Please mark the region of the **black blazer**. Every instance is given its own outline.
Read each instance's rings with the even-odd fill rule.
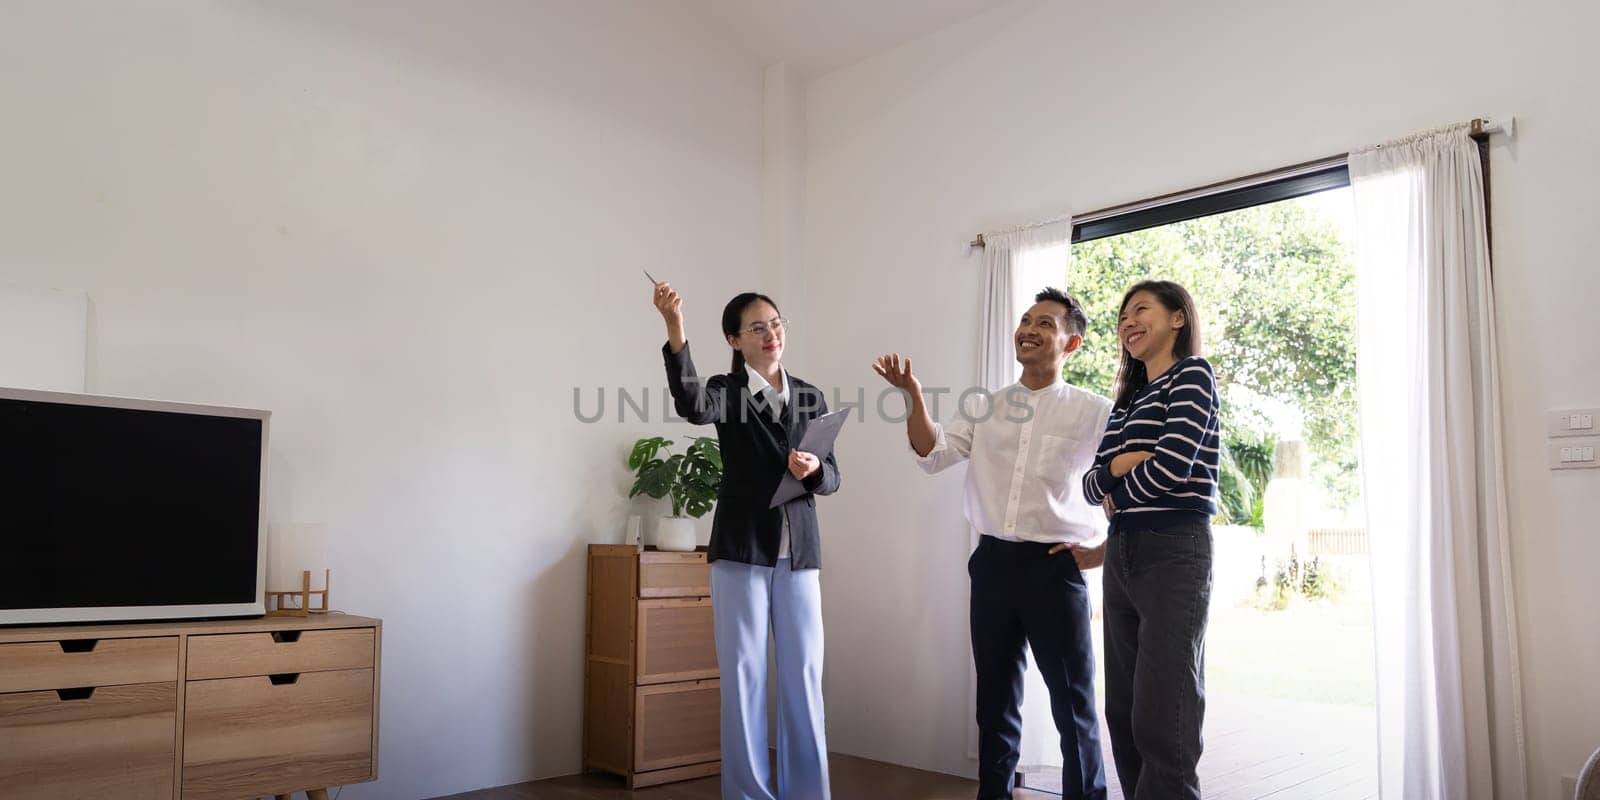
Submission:
[[[837,492],[841,480],[834,454],[825,456],[819,469],[801,483],[809,492],[777,509],[767,508],[787,468],[788,452],[797,447],[810,421],[828,411],[820,389],[789,374],[790,398],[776,421],[769,406],[755,399],[748,389],[748,372],[715,375],[702,383],[692,362],[688,345],[675,355],[668,344],[663,347],[666,373],[676,412],[693,425],[715,424],[724,466],[715,509],[708,560],[722,559],[770,567],[776,565],[783,515],[789,516],[791,569],[818,569],[821,559],[814,495]]]

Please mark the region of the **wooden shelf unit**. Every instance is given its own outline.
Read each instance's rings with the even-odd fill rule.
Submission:
[[[720,768],[720,695],[710,592],[710,568],[703,548],[694,552],[667,552],[627,545],[589,545],[588,564],[583,765],[586,771],[604,771],[622,776],[630,789],[719,774]]]
[[[314,617],[0,628],[0,785],[7,800],[226,800],[313,790],[374,780],[377,772],[381,620],[335,613]]]

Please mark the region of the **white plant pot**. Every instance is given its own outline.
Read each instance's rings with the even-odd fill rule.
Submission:
[[[695,550],[697,538],[694,520],[688,517],[664,517],[659,520],[656,532],[655,545],[659,551],[689,552]]]

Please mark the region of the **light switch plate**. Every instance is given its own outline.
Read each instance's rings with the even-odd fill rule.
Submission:
[[[1547,433],[1549,437],[1558,438],[1600,435],[1600,427],[1595,427],[1600,421],[1600,408],[1556,409],[1547,413]]]
[[[1546,444],[1550,468],[1554,470],[1600,468],[1600,458],[1596,458],[1600,452],[1600,437],[1553,439]]]
[[[1563,800],[1576,797],[1577,781],[1576,776],[1563,776],[1562,780],[1563,786]]]

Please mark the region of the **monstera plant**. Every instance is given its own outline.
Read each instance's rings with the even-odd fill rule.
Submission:
[[[671,497],[672,516],[662,520],[657,530],[656,545],[659,549],[685,551],[694,549],[695,536],[692,518],[699,518],[711,510],[715,502],[723,470],[721,453],[716,438],[684,436],[691,441],[684,454],[671,454],[672,440],[660,437],[641,438],[635,444],[628,458],[628,465],[636,477],[628,496],[632,498],[642,494],[655,498]]]

